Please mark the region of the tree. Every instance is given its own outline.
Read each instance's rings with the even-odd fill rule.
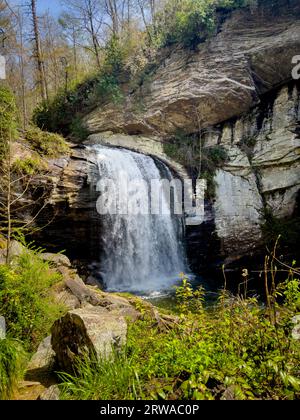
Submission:
[[[28,199],[29,193],[35,193],[33,185],[33,174],[17,171],[14,166],[16,145],[15,141],[17,136],[16,124],[17,114],[15,100],[9,89],[5,87],[0,87],[0,185],[0,231],[6,239],[6,262],[8,262],[10,257],[11,241],[15,234],[26,233],[33,230],[33,226],[36,219],[43,209],[47,204],[46,196],[48,196],[46,191],[37,197],[34,203]],[[40,208],[37,207],[40,202],[41,204]]]
[[[101,8],[101,3],[97,0],[63,0],[68,8],[68,18],[65,22],[65,25],[70,25],[68,29],[72,29],[74,34],[80,30],[83,40],[89,42],[83,46],[94,54],[98,68],[101,68],[100,45],[100,33],[104,23],[103,14]]]
[[[38,21],[36,9],[36,0],[31,0],[31,8],[32,20],[34,40],[35,47],[34,54],[36,60],[38,75],[38,81],[40,86],[42,99],[47,102],[48,97],[44,65],[41,48],[40,38],[40,34]]]

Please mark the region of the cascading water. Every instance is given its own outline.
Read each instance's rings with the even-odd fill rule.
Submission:
[[[107,289],[113,291],[127,291],[148,293],[167,289],[176,282],[180,273],[186,270],[185,255],[182,244],[183,230],[182,216],[176,216],[170,211],[165,211],[160,214],[143,214],[143,206],[151,200],[149,189],[135,187],[130,189],[126,192],[129,202],[134,205],[135,209],[142,210],[132,214],[107,214],[102,217],[102,244],[103,254],[101,260],[101,269],[102,279]],[[94,146],[94,150],[97,156],[100,180],[106,178],[118,183],[120,178],[120,174],[125,174],[128,182],[141,181],[150,187],[152,180],[158,180],[165,179],[172,180],[172,175],[169,169],[160,162],[155,162],[153,158],[124,149],[120,149],[103,146]],[[99,181],[98,188],[100,196],[108,191]],[[161,205],[167,207],[167,198],[162,194]],[[125,194],[125,192],[115,190],[109,194]]]

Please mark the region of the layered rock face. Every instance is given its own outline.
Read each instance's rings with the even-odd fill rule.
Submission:
[[[74,147],[71,152],[70,156],[59,159],[55,159],[48,162],[49,168],[49,177],[43,176],[41,180],[37,179],[36,184],[44,182],[46,187],[49,191],[49,196],[45,207],[39,215],[37,222],[43,229],[35,234],[34,239],[40,242],[49,249],[57,251],[66,250],[68,254],[71,258],[78,258],[90,260],[94,259],[99,260],[99,252],[101,232],[101,221],[96,209],[96,201],[98,197],[94,180],[97,179],[98,170],[92,154],[87,149],[79,147]]]
[[[156,70],[141,87],[133,92],[128,92],[124,103],[118,107],[111,104],[97,109],[86,117],[86,126],[93,133],[109,130],[131,134],[155,134],[160,136],[172,134],[177,129],[182,129],[189,134],[198,130],[200,124],[203,129],[246,112],[260,101],[260,95],[291,78],[292,64],[292,57],[300,51],[300,6],[298,0],[282,0],[276,2],[277,6],[272,6],[250,10],[244,9],[235,12],[225,21],[217,35],[200,45],[197,52],[185,50],[181,47],[163,52],[159,58]]]
[[[165,157],[163,144],[178,128],[189,134],[201,131],[205,147],[221,146],[226,150],[228,158],[225,164],[217,169],[214,176],[215,190],[215,199],[207,202],[205,222],[200,226],[187,229],[189,255],[208,264],[211,255],[234,258],[251,252],[261,243],[262,237],[261,229],[266,211],[271,211],[275,217],[282,218],[292,216],[296,212],[300,179],[299,150],[300,117],[299,104],[299,82],[291,81],[292,67],[292,57],[300,53],[300,3],[294,0],[282,0],[272,9],[239,10],[226,19],[217,35],[199,46],[198,51],[185,50],[179,47],[162,53],[156,70],[147,84],[134,92],[128,92],[124,104],[117,106],[113,104],[103,106],[85,117],[85,123],[92,134],[89,141],[131,149],[155,156],[170,165],[181,177],[186,175],[184,169]],[[44,217],[45,225],[49,218],[49,213],[58,216],[46,231],[50,243],[59,240],[59,245],[75,255],[98,259],[101,233],[101,219],[94,208],[97,196],[92,180],[97,170],[92,157],[86,149],[77,146],[69,158],[53,162],[53,190]],[[60,233],[65,231],[65,242]],[[137,106],[142,100],[142,107]]]
[[[222,247],[225,254],[239,253],[249,250],[260,242],[261,234],[261,225],[264,221],[265,212],[271,212],[274,217],[281,218],[291,217],[295,213],[300,182],[300,148],[299,127],[300,115],[299,111],[300,97],[298,87],[292,84],[281,89],[275,95],[264,98],[265,102],[243,117],[224,124],[221,128],[215,127],[210,134],[206,136],[206,146],[221,144],[228,154],[228,160],[222,168],[217,170],[215,177],[216,189],[216,196],[214,204],[215,222],[217,233],[222,242]]]

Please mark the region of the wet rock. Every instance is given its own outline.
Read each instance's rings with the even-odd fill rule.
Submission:
[[[61,369],[67,372],[74,372],[77,357],[83,357],[85,354],[91,357],[95,356],[99,359],[108,358],[112,353],[114,349],[119,349],[126,343],[127,325],[123,316],[113,314],[109,312],[104,308],[91,306],[71,311],[53,324],[52,331],[52,346],[56,354],[57,361]]]

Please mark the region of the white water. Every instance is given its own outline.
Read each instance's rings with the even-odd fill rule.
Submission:
[[[103,254],[101,258],[101,269],[102,279],[107,289],[111,291],[129,291],[141,293],[148,293],[166,290],[176,283],[181,272],[186,271],[185,258],[182,243],[183,230],[181,218],[170,214],[155,215],[147,214],[132,215],[118,214],[102,216],[102,244]],[[151,157],[123,149],[119,149],[99,146],[94,146],[97,156],[100,179],[108,178],[118,182],[120,172],[126,172],[128,180],[145,180],[149,186],[152,179],[172,178],[171,172],[165,165],[161,164],[160,169]],[[144,190],[128,192],[129,198],[137,208],[142,207],[150,199],[149,192]],[[162,197],[162,206],[166,198]],[[100,194],[105,192],[100,189]]]

